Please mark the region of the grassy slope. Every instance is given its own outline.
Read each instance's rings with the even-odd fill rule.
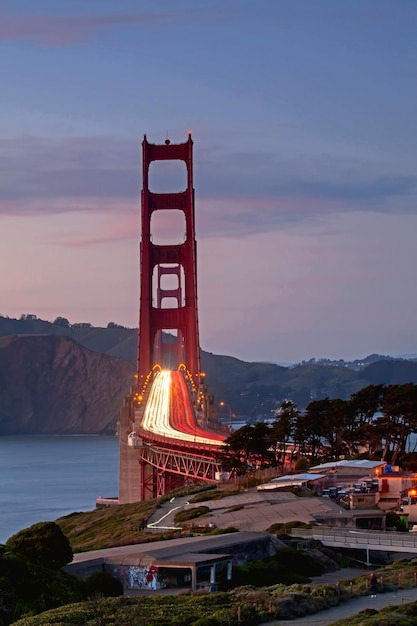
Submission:
[[[117,505],[85,512],[72,513],[56,520],[63,532],[68,538],[74,552],[80,552],[136,543],[159,540],[165,537],[160,534],[149,533],[140,530],[143,522],[148,520],[162,502],[168,500],[173,496],[190,495],[201,492],[207,493],[201,496],[205,499],[210,499],[210,492],[206,487],[196,486],[194,487],[180,488],[163,497],[131,504]],[[219,496],[218,490],[215,494]],[[191,497],[190,501],[194,501]]]
[[[151,596],[131,598],[111,598],[64,606],[33,617],[27,617],[15,622],[16,626],[62,626],[70,624],[82,624],[86,626],[94,626],[98,623],[97,618],[99,612],[104,624],[115,624],[122,626],[141,623],[150,626],[214,626],[220,624],[236,624],[239,610],[241,614],[241,623],[250,624],[259,624],[277,619],[294,619],[309,614],[313,614],[336,605],[353,597],[369,594],[367,586],[368,574],[351,581],[345,581],[338,596],[335,585],[326,584],[316,585],[295,585],[287,586],[280,584],[262,588],[246,587],[239,587],[227,593],[222,592],[205,595],[197,594],[166,596],[158,594]],[[353,626],[398,625],[407,626],[416,623],[416,602],[407,606],[391,607],[375,615],[370,611],[361,613],[356,617],[336,622],[337,626]],[[388,590],[400,580],[401,586],[414,586],[414,574],[417,564],[417,558],[410,561],[402,560],[377,571],[378,578],[383,577],[385,588]],[[218,621],[197,621],[210,617]],[[388,619],[382,618],[385,613]]]
[[[119,505],[81,513],[73,513],[56,520],[63,532],[68,538],[75,553],[126,544],[141,542],[146,534],[140,531],[142,522],[150,517],[157,507],[158,500],[150,500],[138,503]]]
[[[247,624],[254,624],[279,619],[287,619],[319,611],[351,597],[368,594],[368,574],[354,580],[343,582],[340,599],[334,585],[293,585],[289,587],[281,584],[262,588],[245,587],[236,589],[228,593],[215,593],[203,598],[197,595],[164,596],[160,595],[144,598],[120,598],[101,600],[99,608],[90,602],[63,607],[32,618],[28,617],[16,622],[16,626],[62,626],[69,623],[93,626],[97,623],[97,610],[101,612],[107,623],[116,623],[120,626],[135,623],[140,620],[148,626],[170,624],[189,626],[200,618],[212,616],[227,620],[236,619],[238,607],[248,618]],[[148,535],[138,530],[142,522],[154,512],[161,500],[157,499],[135,504],[116,506],[84,513],[76,513],[57,520],[63,531],[69,538],[74,551],[79,551],[149,540],[162,539],[161,535]],[[380,582],[387,591],[395,586],[406,587],[414,586],[417,558],[410,561],[403,559],[377,571]],[[376,615],[362,615],[358,618],[340,622],[340,626],[351,625],[372,626],[378,623]],[[390,613],[397,612],[403,615],[402,625],[413,624],[415,607],[389,608]],[[197,501],[204,497],[208,499],[217,495],[209,492],[204,494],[199,494],[189,499]],[[382,623],[396,624],[401,622],[391,621]],[[110,616],[118,620],[113,622]]]

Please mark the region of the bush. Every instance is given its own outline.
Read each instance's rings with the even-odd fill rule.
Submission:
[[[200,517],[204,515],[207,515],[210,511],[209,507],[205,506],[197,507],[178,512],[174,518],[174,523],[178,523],[186,521]]]
[[[299,473],[306,472],[308,471],[310,465],[308,460],[304,457],[300,457],[297,461],[295,465],[295,471]]]
[[[297,583],[301,584],[310,582],[310,577],[320,575],[323,571],[321,564],[316,561],[313,557],[292,547],[280,549],[275,556],[265,561],[251,561],[243,566],[235,566],[233,570],[233,580],[235,585],[255,585],[256,587],[273,585],[279,583],[288,585]]]
[[[214,530],[209,533],[211,535],[219,535],[232,533],[239,532],[239,529],[235,527],[231,526],[230,527],[220,528],[218,528]]]
[[[210,492],[203,493],[199,493],[188,500],[191,503],[197,503],[210,500],[220,500],[234,495],[238,495],[240,493],[239,490],[229,491],[222,491],[218,489],[212,488],[211,487]]]
[[[212,617],[203,617],[192,623],[192,626],[219,626],[219,622],[216,618]]]
[[[392,512],[388,512],[386,516],[386,524],[387,528],[391,527],[401,532],[408,532],[408,525],[404,518],[397,514]]]
[[[6,543],[7,549],[31,563],[54,569],[59,569],[73,560],[73,552],[68,539],[63,533],[58,525],[53,522],[40,522],[20,531],[8,539]]]
[[[123,595],[123,586],[121,582],[106,572],[96,572],[89,577],[86,582],[86,592],[87,596],[100,595],[106,597],[114,597]]]
[[[288,565],[290,564],[291,571],[307,576],[318,576],[323,573],[323,569],[320,563],[308,554],[295,548],[290,546],[278,551],[276,555],[272,558],[273,563],[279,564],[288,569]]]
[[[301,522],[296,520],[285,523],[275,523],[270,526],[266,531],[270,533],[281,534],[287,534],[290,529],[297,528],[311,528],[313,524]]]

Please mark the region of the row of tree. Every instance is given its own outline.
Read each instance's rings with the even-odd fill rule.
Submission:
[[[254,425],[246,425],[232,433],[224,442],[221,459],[224,470],[242,474],[250,467],[264,468],[282,465],[287,458],[308,458],[315,463],[362,455],[368,458],[378,458],[394,464],[405,455],[409,448],[410,436],[417,431],[417,386],[413,382],[400,385],[369,385],[351,396],[348,400],[326,398],[310,402],[304,411],[300,412],[292,401],[287,400],[282,403],[272,423],[259,422]]]
[[[66,317],[59,316],[51,323],[57,326],[68,328],[93,328],[93,325],[89,322],[85,322],[71,323]],[[39,318],[34,314],[21,314],[19,320],[20,321],[33,321],[37,320],[44,321]],[[114,322],[110,322],[107,324],[107,328],[125,328],[125,327]],[[7,315],[6,318],[9,319]]]

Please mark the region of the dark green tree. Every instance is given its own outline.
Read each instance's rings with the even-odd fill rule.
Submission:
[[[271,449],[271,429],[269,425],[263,422],[257,422],[252,428],[250,435],[250,448],[248,462],[250,466],[254,466],[261,469],[275,465],[275,455]]]
[[[68,328],[70,327],[70,323],[68,319],[60,316],[54,320],[53,324],[59,326],[66,327],[64,328]]]
[[[254,425],[246,425],[230,434],[228,438],[224,441],[219,459],[224,470],[229,471],[238,475],[242,475],[246,473],[248,469],[256,467],[262,468],[274,465],[275,461],[275,455],[271,449],[270,434],[271,430],[269,426],[261,421]]]
[[[270,437],[273,449],[274,448],[276,460],[278,464],[283,464],[286,456],[288,445],[294,441],[294,436],[295,430],[299,416],[299,412],[295,404],[290,400],[284,400],[277,412],[276,418],[272,424]]]
[[[18,532],[8,539],[6,543],[6,548],[21,558],[31,563],[54,569],[59,569],[68,563],[72,561],[73,555],[72,549],[68,539],[63,533],[59,525],[53,522],[40,522]]]
[[[380,432],[375,426],[375,417],[381,409],[384,385],[370,385],[360,390],[352,395],[350,400],[353,413],[354,424],[354,431],[355,449],[352,449],[352,455],[361,452],[373,458],[382,448]]]
[[[294,437],[298,450],[301,455],[310,457],[313,463],[321,458],[323,444],[322,413],[327,405],[328,398],[326,401],[314,401],[310,402],[305,411],[299,415],[294,432]]]
[[[382,398],[381,407],[382,416],[375,420],[379,427],[384,429],[384,441],[385,443],[382,458],[394,464],[399,456],[405,453],[409,437],[411,432],[416,432],[417,428],[417,386],[412,382],[401,385],[389,385],[384,389]]]
[[[323,439],[325,443],[327,441],[330,448],[330,455],[332,460],[339,460],[342,456],[346,456],[349,450],[348,441],[350,442],[353,433],[352,422],[350,418],[352,413],[349,401],[347,401],[336,398],[327,401],[322,417]]]

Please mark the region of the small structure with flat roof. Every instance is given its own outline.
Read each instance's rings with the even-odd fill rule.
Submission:
[[[336,473],[339,478],[350,478],[363,477],[371,475],[379,475],[383,472],[383,468],[387,465],[385,461],[375,461],[364,459],[346,460],[344,459],[336,461],[332,461],[309,468],[311,473],[332,474]]]
[[[281,488],[301,486],[312,487],[316,484],[320,487],[322,480],[326,478],[327,474],[307,473],[301,473],[299,474],[289,474],[272,479],[267,483],[262,484],[257,487],[257,491],[273,491]]]
[[[277,538],[266,532],[248,532],[244,531],[212,536],[183,537],[176,539],[125,546],[75,554],[72,562],[64,567],[64,570],[81,577],[86,578],[96,571],[107,571],[123,583],[125,589],[157,590],[167,586],[178,587],[188,585],[193,591],[201,587],[215,589],[219,579],[230,580],[232,575],[232,564],[243,564],[250,560],[263,560],[276,553],[278,547],[284,547]]]

